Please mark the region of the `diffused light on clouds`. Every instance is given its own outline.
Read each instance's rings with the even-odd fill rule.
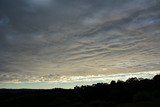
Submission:
[[[2,83],[32,83],[41,82],[56,83],[66,83],[70,82],[68,83],[77,82],[90,82],[88,81],[97,82],[106,82],[108,83],[113,80],[117,81],[118,80],[124,80],[124,81],[128,79],[129,78],[135,77],[140,78],[146,78],[150,79],[154,77],[155,75],[160,74],[160,71],[145,71],[147,72],[143,72],[129,73],[122,73],[118,74],[104,75],[94,75],[78,76],[62,76],[57,78],[56,79],[54,75],[43,77],[45,76],[41,77],[36,77],[30,78],[30,80],[25,81],[21,81],[17,79],[11,80],[13,81],[9,81],[1,82]],[[26,78],[28,77],[23,77]]]
[[[83,82],[94,81],[101,82],[105,82],[109,83],[110,81],[114,80],[118,81],[116,80],[124,80],[124,81],[128,79],[129,78],[135,77],[140,78],[146,78],[150,79],[154,77],[155,75],[160,74],[160,71],[146,71],[148,72],[143,72],[131,73],[121,74],[105,75],[100,75],[94,76],[96,75],[81,76],[67,76],[69,77],[65,76],[62,76],[60,79],[61,82]],[[60,80],[56,81],[56,82],[60,82],[58,81]],[[51,80],[50,82],[52,82]]]
[[[144,78],[150,79],[154,77],[155,75],[160,74],[160,71],[148,71],[146,72],[129,73],[124,74],[120,74],[106,75],[100,75],[94,76],[96,75],[80,76],[63,76],[61,77],[57,80],[51,80],[53,79],[47,80],[45,82],[45,78],[44,80],[35,80],[28,82],[24,82],[16,81],[16,80],[11,82],[1,83],[0,86],[1,88],[3,85],[3,88],[29,88],[36,89],[41,88],[45,89],[58,88],[74,88],[76,86],[86,85],[90,85],[98,83],[109,83],[113,80],[115,81],[119,80],[123,80],[124,81],[128,79],[129,78],[135,77],[140,78]]]
[[[159,31],[160,24],[160,1],[156,0],[126,0],[126,2],[121,2],[124,0],[15,0],[0,0],[0,83],[25,83],[23,82],[36,83],[45,82],[64,83],[71,82],[69,83],[95,81],[99,82],[104,81],[109,78],[109,80],[129,76],[125,73],[132,73],[134,75],[146,76],[151,75],[147,72],[142,74],[135,74],[134,73],[138,72],[160,70],[160,29]],[[118,75],[114,76],[112,75],[124,73],[124,75]]]

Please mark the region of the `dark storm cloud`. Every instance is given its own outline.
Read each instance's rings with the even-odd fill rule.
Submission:
[[[0,0],[0,73],[0,80],[7,81],[10,77],[10,81],[14,80],[23,81],[29,81],[29,79],[22,79],[23,75],[25,78],[37,79],[53,73],[59,77],[65,75],[87,75],[108,74],[124,72],[134,71],[159,70],[160,58],[160,46],[159,42],[160,38],[160,0],[100,0],[49,0]],[[57,78],[57,76],[47,76],[47,78]]]

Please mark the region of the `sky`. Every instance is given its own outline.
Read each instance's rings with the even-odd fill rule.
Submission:
[[[0,0],[0,88],[50,88],[55,87],[70,88],[76,85],[81,85],[90,84],[98,82],[103,82],[120,79],[123,80],[133,76],[146,78],[150,78],[159,73],[160,73],[160,0]]]

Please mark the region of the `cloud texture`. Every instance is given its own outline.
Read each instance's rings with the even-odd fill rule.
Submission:
[[[40,77],[42,78],[47,76],[47,81],[50,78],[60,78],[64,76],[72,76],[103,75],[122,73],[131,73],[145,71],[154,71],[160,69],[160,1],[158,0],[0,0],[0,82],[2,83],[8,81],[24,81],[24,82],[32,80],[38,81]]]

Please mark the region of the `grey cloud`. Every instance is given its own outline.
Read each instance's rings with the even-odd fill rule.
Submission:
[[[0,28],[3,30],[0,30],[0,72],[3,73],[16,73],[14,74],[23,73],[20,75],[29,75],[28,78],[34,77],[33,73],[41,77],[53,73],[60,75],[72,75],[72,73],[76,74],[80,74],[79,71],[85,70],[83,75],[88,75],[87,71],[89,71],[90,67],[82,63],[92,63],[93,68],[102,65],[107,68],[112,65],[129,68],[135,68],[132,70],[139,71],[145,65],[154,67],[154,70],[158,69],[159,62],[160,48],[159,42],[160,38],[159,34],[160,22],[160,0],[131,0],[100,0],[102,1],[94,0],[26,0],[16,0],[12,1],[8,0],[0,0]],[[0,79],[5,80],[6,76],[1,76]],[[9,78],[16,77],[9,74]],[[73,71],[78,68],[80,70]],[[96,65],[95,65],[98,61],[100,62]],[[21,80],[18,75],[17,78]],[[96,73],[98,71],[92,71]]]

